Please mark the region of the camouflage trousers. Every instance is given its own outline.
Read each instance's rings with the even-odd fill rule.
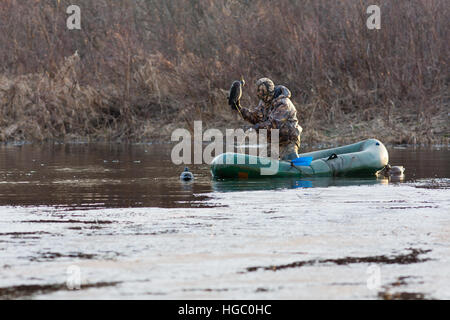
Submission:
[[[267,153],[269,157],[273,158],[278,160],[279,159],[287,161],[288,160],[292,160],[298,157],[298,152],[300,148],[300,137],[299,135],[297,141],[286,143],[288,144],[280,144],[279,147],[278,154],[273,154],[272,156],[271,144],[268,144],[268,148]]]

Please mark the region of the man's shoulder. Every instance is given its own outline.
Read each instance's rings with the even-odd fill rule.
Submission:
[[[283,107],[288,108],[295,108],[290,98],[283,96],[278,98],[273,101],[273,106],[277,108]]]

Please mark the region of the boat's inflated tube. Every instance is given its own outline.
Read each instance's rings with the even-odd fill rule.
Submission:
[[[373,176],[379,170],[388,164],[388,153],[384,145],[379,141],[375,139],[370,139],[356,143],[340,147],[301,154],[300,157],[313,157],[313,160],[309,166],[294,166],[290,161],[283,161],[237,153],[225,153],[218,156],[211,162],[211,172],[214,178],[220,179],[227,178],[259,178],[280,177],[335,176]]]

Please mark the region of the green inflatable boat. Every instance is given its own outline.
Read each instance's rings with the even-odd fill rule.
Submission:
[[[287,177],[361,176],[374,176],[376,172],[385,167],[388,163],[388,153],[384,145],[379,141],[375,139],[369,139],[354,144],[323,150],[300,154],[299,157],[313,157],[312,162],[307,166],[298,166],[294,165],[289,161],[284,161],[238,153],[224,153],[214,158],[211,164],[211,173],[215,179],[254,178]]]

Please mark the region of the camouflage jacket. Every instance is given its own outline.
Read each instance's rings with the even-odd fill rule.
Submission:
[[[285,144],[299,141],[300,136],[302,129],[298,122],[296,109],[290,99],[290,91],[284,87],[280,86],[281,93],[277,97],[266,103],[261,100],[256,108],[252,110],[242,107],[241,109],[241,113],[244,119],[255,125],[256,130],[263,129],[268,129],[268,138],[270,138],[270,129],[279,129],[279,140],[280,144]]]

